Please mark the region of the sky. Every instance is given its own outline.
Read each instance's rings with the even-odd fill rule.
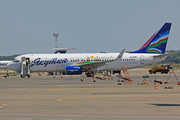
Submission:
[[[155,32],[162,27],[165,22],[172,22],[172,25],[167,46],[167,50],[180,50],[180,42],[179,38],[180,32],[180,0],[0,0],[0,56],[5,55],[5,56],[17,54],[38,53],[51,53],[55,52],[51,49],[55,47],[55,38],[53,37],[53,33],[59,33],[58,40],[58,48],[75,48],[77,49],[68,51],[68,53],[92,53],[104,51],[105,52],[119,52],[123,49],[130,51],[138,50],[152,35]]]

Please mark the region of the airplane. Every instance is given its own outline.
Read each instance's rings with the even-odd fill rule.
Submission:
[[[165,23],[162,27],[161,29],[154,33],[152,37],[138,50],[128,53],[123,53],[125,52],[124,48],[120,53],[87,53],[55,54],[28,54],[22,55],[15,57],[14,62],[12,63],[7,65],[7,68],[14,70],[20,73],[22,78],[22,74],[23,58],[29,61],[27,65],[28,69],[27,76],[30,77],[30,72],[48,72],[57,71],[62,72],[62,73],[71,75],[76,74],[82,74],[82,72],[88,72],[87,77],[94,76],[93,70],[94,71],[107,71],[111,70],[115,71],[119,71],[125,68],[130,69],[139,67],[152,64],[165,60],[168,55],[171,55],[169,54],[165,54],[166,47],[170,31],[171,25],[171,23]]]
[[[66,50],[73,50],[77,48],[54,48],[51,50],[55,50],[54,54],[64,54],[68,51]]]
[[[14,62],[12,61],[0,61],[0,69],[7,69],[7,67],[6,66],[10,63]]]

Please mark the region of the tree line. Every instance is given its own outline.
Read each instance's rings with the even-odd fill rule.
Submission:
[[[7,56],[0,56],[0,61],[12,60],[16,57],[20,55],[18,54],[13,54],[15,55]]]
[[[180,51],[178,50],[172,50],[168,51],[167,49],[166,53],[175,53],[173,54],[168,56],[167,59],[159,63],[169,64],[167,63],[172,63],[179,64],[180,62]]]

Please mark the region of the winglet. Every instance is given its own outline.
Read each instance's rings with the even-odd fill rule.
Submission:
[[[117,60],[121,60],[125,51],[125,49],[123,49],[115,60],[116,61]]]

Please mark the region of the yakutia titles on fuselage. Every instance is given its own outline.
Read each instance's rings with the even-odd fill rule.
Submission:
[[[39,71],[46,72],[59,71],[64,72],[69,74],[74,73],[82,73],[83,71],[87,71],[87,69],[100,70],[112,70],[116,71],[121,70],[124,68],[134,68],[159,62],[165,59],[169,55],[167,54],[163,54],[165,53],[166,45],[168,40],[169,32],[170,34],[171,23],[165,23],[160,30],[157,31],[139,50],[129,53],[125,53],[122,50],[122,54],[116,53],[88,53],[66,54],[28,54],[19,56],[15,58],[15,62],[6,66],[9,68],[18,71],[20,71],[21,61],[21,57],[29,58],[30,64],[29,64],[31,73],[32,72],[41,72]],[[120,58],[122,59],[117,59]]]

